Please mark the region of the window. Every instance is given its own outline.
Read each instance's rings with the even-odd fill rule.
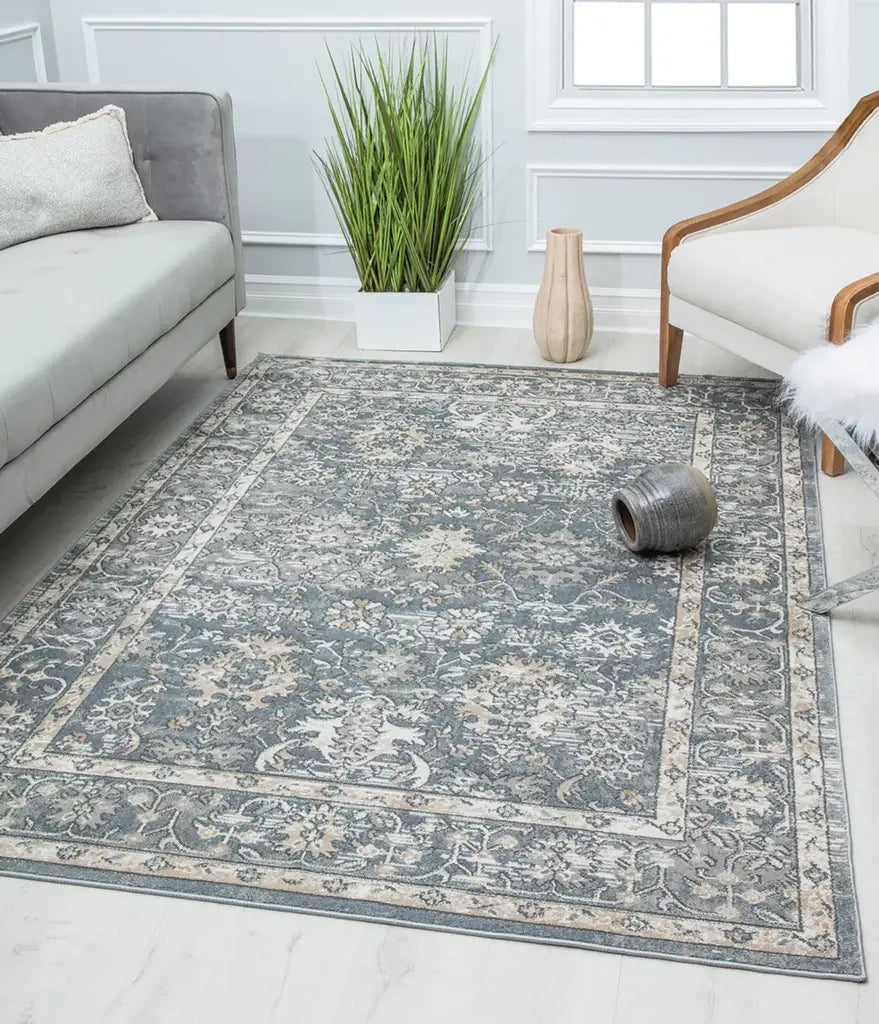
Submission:
[[[532,130],[713,131],[832,131],[848,110],[848,2],[844,0],[529,0],[529,126]]]
[[[573,0],[571,7],[570,42],[571,82],[578,88],[719,89],[750,88],[771,89],[798,89],[804,84],[801,71],[809,65],[809,4],[796,0],[600,0]]]

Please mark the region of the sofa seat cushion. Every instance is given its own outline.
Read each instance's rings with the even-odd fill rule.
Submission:
[[[845,227],[824,226],[762,230],[718,231],[684,241],[671,255],[668,272],[670,294],[797,351],[809,349],[826,338],[826,324],[835,295],[845,286],[865,276],[879,272],[879,234]]]
[[[163,221],[54,235],[18,244],[0,252],[0,466],[11,461],[234,276],[233,244],[228,230],[218,223],[194,221]]]

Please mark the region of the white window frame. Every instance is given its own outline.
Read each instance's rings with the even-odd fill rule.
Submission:
[[[568,80],[572,63],[571,25],[574,0],[528,0],[526,27],[528,109],[529,131],[676,132],[761,132],[766,131],[833,132],[849,110],[849,3],[845,0],[800,0],[810,5],[810,16],[804,19],[812,38],[802,41],[803,85],[795,89],[757,89],[675,90],[652,87],[602,90],[575,86]]]

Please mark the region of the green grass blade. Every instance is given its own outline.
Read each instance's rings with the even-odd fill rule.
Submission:
[[[443,283],[471,232],[473,212],[479,201],[485,155],[475,135],[495,48],[477,84],[468,86],[469,68],[462,84],[452,84],[449,66],[448,43],[432,34],[413,38],[408,44],[385,53],[376,41],[371,53],[362,45],[354,48],[342,64],[329,53],[330,75],[321,79],[329,107],[333,134],[322,155],[315,153],[315,165],[334,209],[364,291],[436,291]]]

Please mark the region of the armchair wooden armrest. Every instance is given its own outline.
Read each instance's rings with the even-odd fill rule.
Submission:
[[[719,209],[678,222],[666,231],[662,244],[659,383],[667,388],[677,383],[683,335],[683,330],[669,323],[668,265],[673,252],[688,236],[753,217],[762,211],[788,203],[787,217],[779,218],[788,226],[808,226],[807,215],[798,217],[798,195],[833,164],[847,148],[863,125],[879,107],[879,91],[862,98],[823,147],[797,171],[769,188],[753,196]],[[835,344],[842,344],[849,335],[858,304],[879,292],[879,273],[860,279],[841,289],[834,299],[829,319],[828,340]],[[837,475],[844,470],[844,458],[825,437],[822,454],[822,468],[830,475]]]

